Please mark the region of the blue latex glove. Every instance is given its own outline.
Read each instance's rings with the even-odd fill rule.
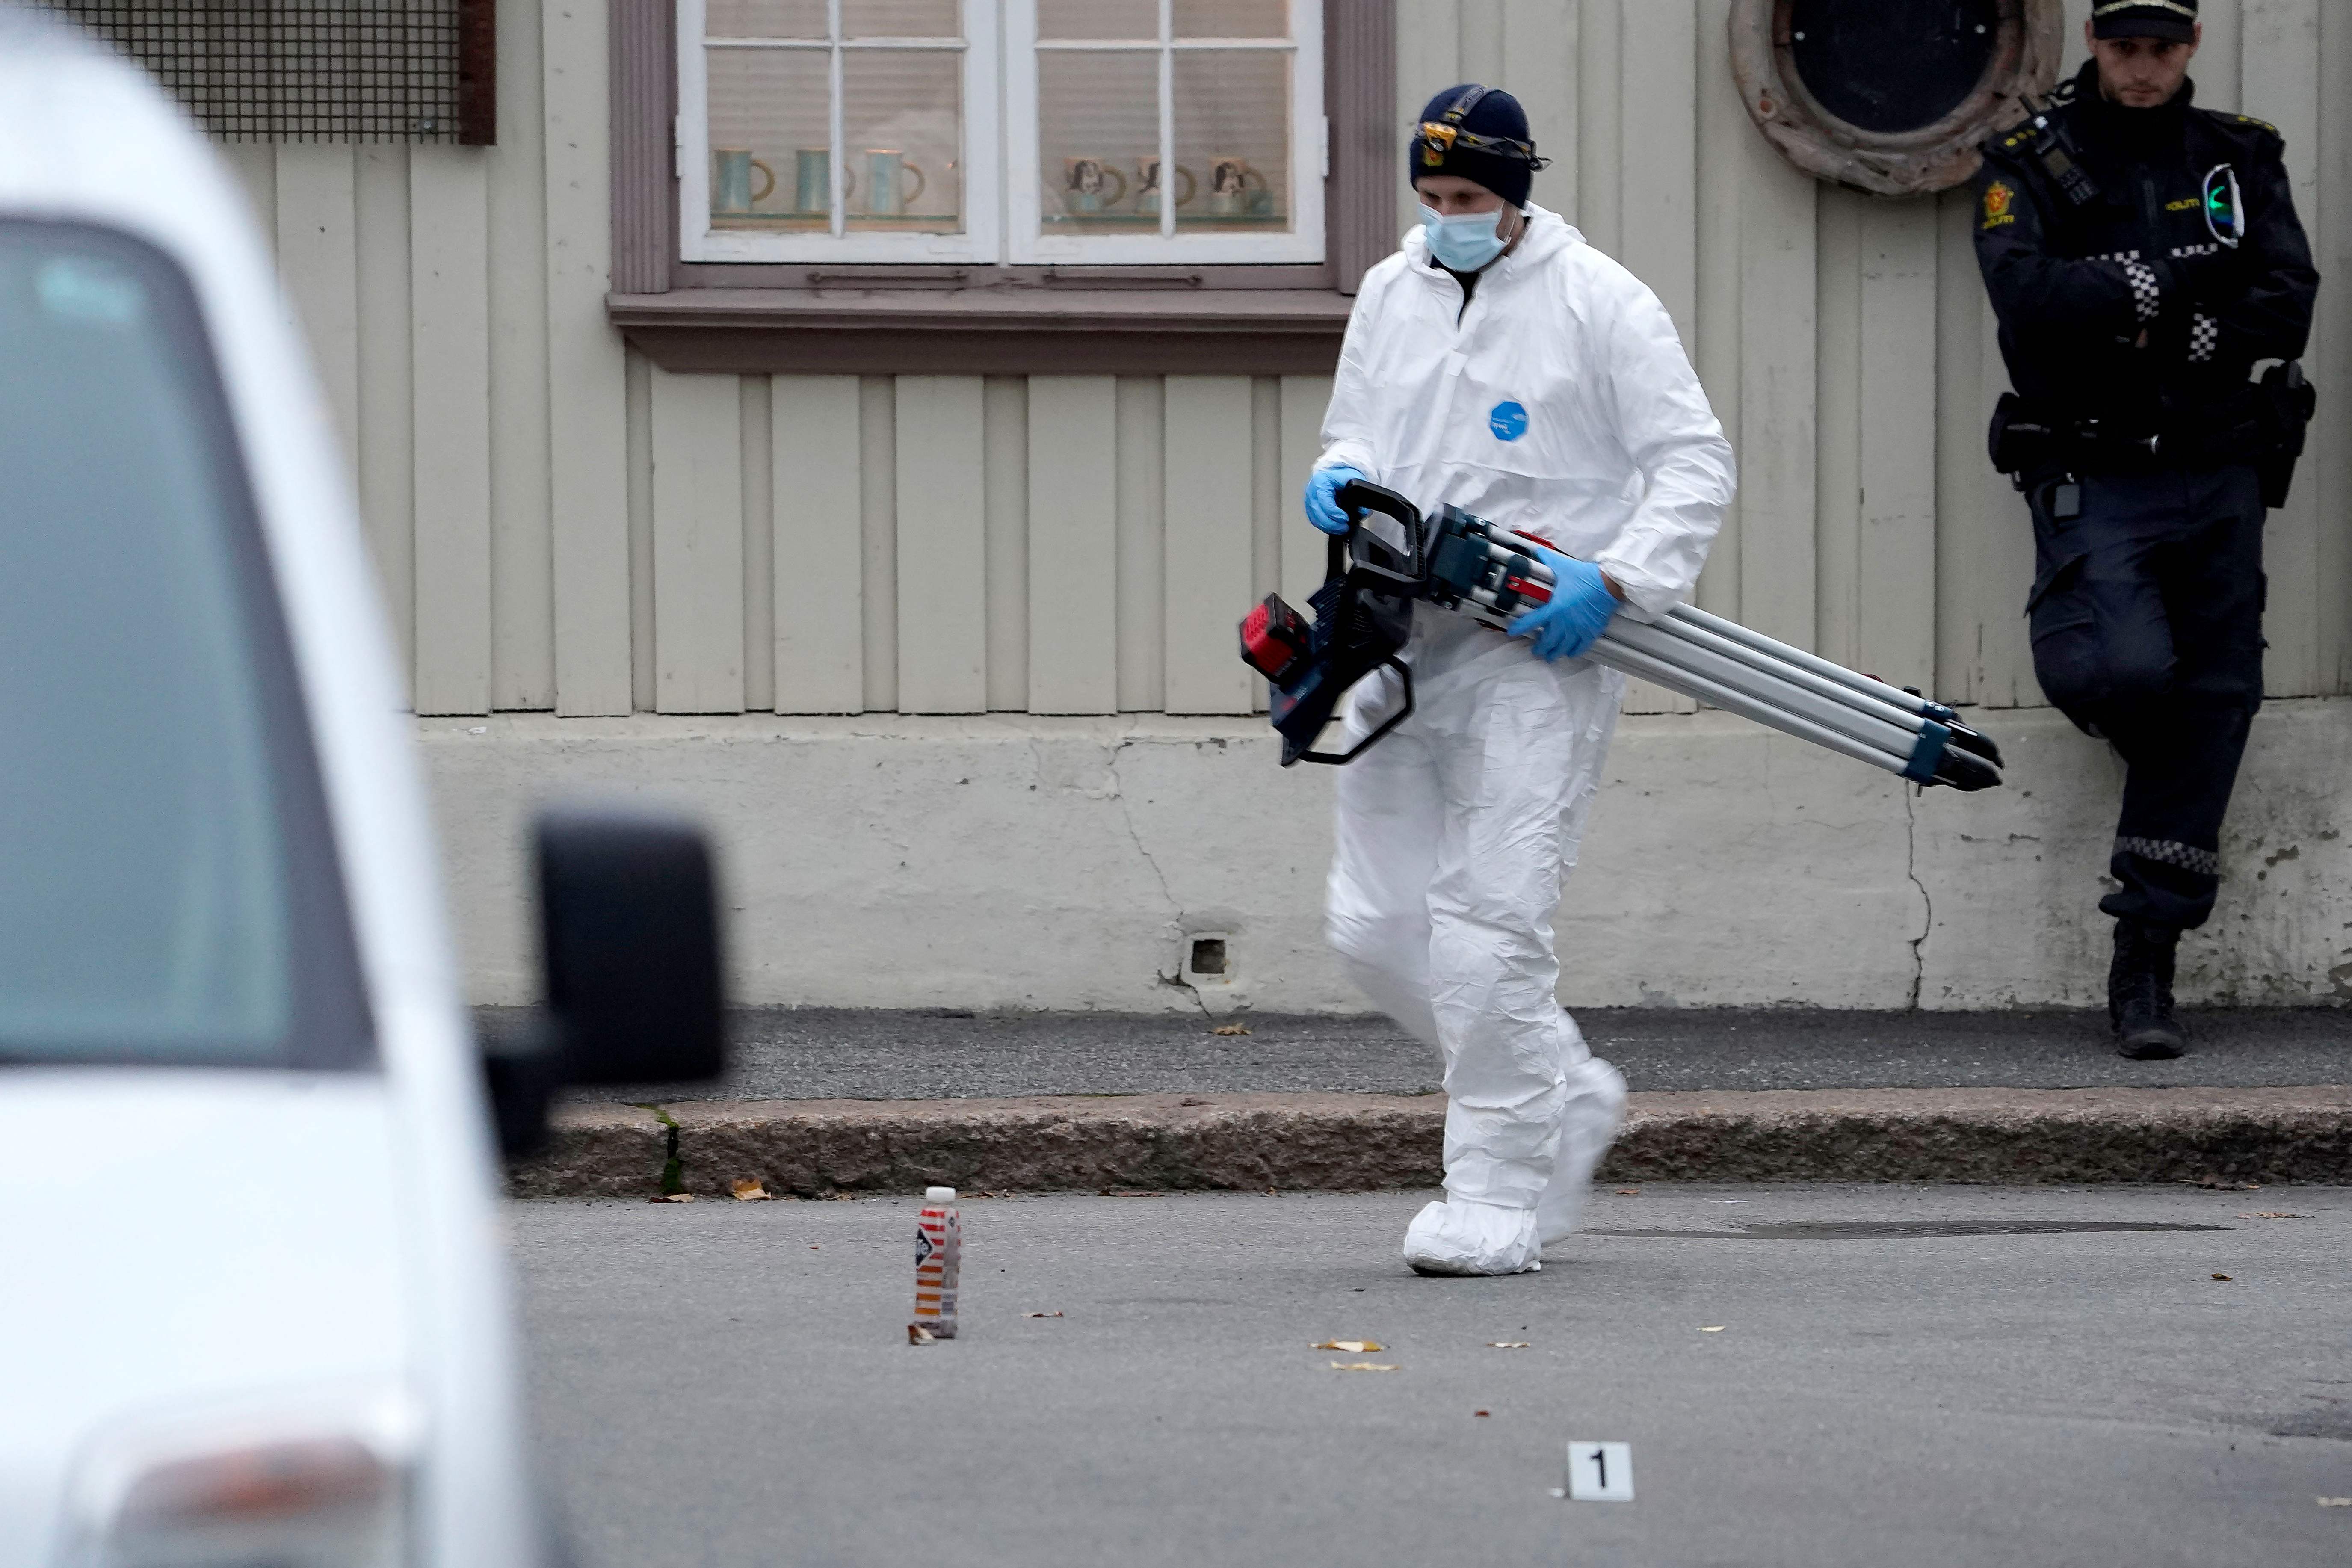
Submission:
[[[1349,482],[1366,479],[1367,476],[1352,467],[1338,466],[1313,470],[1307,481],[1304,500],[1307,519],[1319,530],[1328,534],[1342,535],[1348,531],[1350,521],[1336,500],[1337,491]]]
[[[1534,654],[1547,661],[1580,656],[1603,634],[1620,605],[1606,585],[1600,567],[1538,546],[1537,554],[1555,575],[1551,600],[1517,616],[1509,626],[1509,635],[1532,638]]]

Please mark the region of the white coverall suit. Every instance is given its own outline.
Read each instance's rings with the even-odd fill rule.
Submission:
[[[1542,663],[1526,642],[1423,604],[1403,656],[1414,674],[1416,711],[1387,739],[1339,773],[1337,850],[1328,892],[1327,937],[1379,1007],[1443,1053],[1448,1105],[1444,1142],[1446,1203],[1427,1208],[1406,1238],[1407,1259],[1433,1272],[1507,1273],[1538,1268],[1540,1247],[1571,1231],[1591,1173],[1622,1120],[1625,1086],[1559,1005],[1552,916],[1578,847],[1622,697],[1623,676],[1584,658]],[[1433,267],[1421,229],[1364,278],[1347,333],[1317,467],[1351,466],[1433,515],[1443,503],[1548,539],[1565,553],[1597,563],[1625,593],[1624,613],[1650,620],[1689,595],[1734,488],[1734,458],[1664,310],[1648,289],[1550,211],[1529,205],[1525,237],[1480,274],[1466,309],[1455,278]],[[1368,731],[1396,697],[1392,678],[1360,684],[1348,717],[1349,744]]]

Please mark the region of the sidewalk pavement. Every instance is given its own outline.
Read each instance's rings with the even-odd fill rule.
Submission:
[[[725,1195],[745,1179],[781,1197],[954,1185],[967,1191],[1348,1190],[1429,1185],[1440,1176],[1444,1105],[1432,1053],[1380,1018],[1246,1017],[1247,1034],[1216,1035],[1202,1017],[854,1013],[766,1009],[738,1014],[734,1068],[722,1083],[601,1089],[562,1107],[550,1149],[511,1173],[518,1195]],[[2193,1054],[2172,1063],[2132,1063],[2113,1054],[2101,1016],[2054,1012],[2001,1014],[1594,1011],[1581,1016],[1595,1050],[1621,1065],[1635,1091],[1625,1131],[1602,1171],[1601,1180],[1988,1182],[2352,1182],[2352,1015],[2332,1009],[2212,1012],[2192,1017]],[[520,1010],[482,1010],[486,1036],[523,1026]]]
[[[733,1015],[732,1071],[723,1083],[594,1089],[583,1097],[611,1100],[1000,1098],[1043,1095],[1273,1092],[1435,1093],[1440,1088],[1437,1055],[1380,1016],[1240,1016],[1248,1035],[1219,1036],[1201,1015],[991,1014],[743,1008]],[[2136,1063],[2116,1055],[2103,1012],[2053,1011],[1873,1013],[1794,1009],[1588,1009],[1576,1014],[1594,1052],[1618,1065],[1635,1091],[1899,1088],[2273,1087],[2352,1083],[2352,1009],[2310,1008],[2190,1012],[2191,1054],[2174,1062]],[[492,1037],[523,1026],[524,1009],[480,1008],[477,1025]]]

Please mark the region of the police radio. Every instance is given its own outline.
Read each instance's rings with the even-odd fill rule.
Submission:
[[[2038,108],[2024,100],[2032,115],[2028,122],[2034,134],[2031,151],[2074,207],[2085,206],[2099,198],[2099,186],[2081,163],[2079,154],[2064,128],[2052,120],[2048,111],[2062,100],[2056,96]]]

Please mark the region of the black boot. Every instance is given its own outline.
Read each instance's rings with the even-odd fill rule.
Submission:
[[[2172,990],[2179,931],[2119,919],[2116,926],[2109,984],[2109,1015],[2123,1057],[2146,1060],[2171,1059],[2182,1056],[2187,1044],[2185,1033],[2174,1016]]]

